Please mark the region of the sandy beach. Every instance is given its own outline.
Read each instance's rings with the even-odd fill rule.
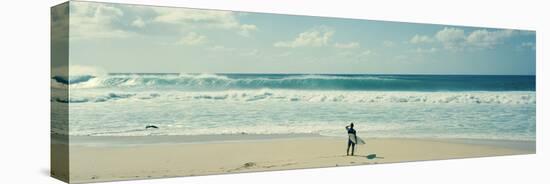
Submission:
[[[267,137],[250,140],[240,140],[236,139],[227,141],[189,142],[168,141],[182,138],[175,136],[168,136],[163,138],[133,138],[115,137],[89,138],[71,143],[70,150],[70,179],[72,183],[155,178],[185,176],[277,170],[375,164],[414,161],[493,156],[523,154],[535,154],[535,141],[454,140],[450,139],[400,139],[394,138],[366,139],[366,145],[359,145],[356,150],[355,156],[346,156],[346,138],[312,136],[285,138],[277,138]],[[158,139],[158,141],[150,141],[145,144],[133,144],[132,140],[137,143],[141,139]],[[112,144],[91,144],[92,141],[100,142],[107,141]],[[365,156],[373,154],[378,156],[373,159],[369,159]],[[52,149],[60,148],[60,144],[53,144]],[[119,144],[112,140],[119,140]]]

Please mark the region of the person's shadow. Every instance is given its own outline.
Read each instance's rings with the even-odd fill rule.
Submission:
[[[380,157],[379,155],[375,154],[362,155],[358,154],[360,155],[354,155],[352,156],[359,157],[364,157],[370,160],[375,159],[384,159],[384,157]]]
[[[381,157],[376,154],[370,154],[365,157],[368,159],[384,159],[384,157]]]

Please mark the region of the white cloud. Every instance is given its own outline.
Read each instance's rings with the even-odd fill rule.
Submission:
[[[236,31],[239,34],[245,36],[249,36],[251,32],[255,31],[258,29],[256,25],[248,24],[243,24],[236,18],[236,14],[230,11],[204,10],[187,9],[177,8],[155,8],[154,10],[158,15],[152,20],[156,22],[179,25],[185,25],[186,28],[214,28],[232,30]]]
[[[250,36],[250,33],[257,30],[257,27],[255,25],[249,24],[242,24],[244,25],[240,25],[239,34],[243,36],[247,36],[246,37]]]
[[[511,30],[488,31],[484,29],[482,30],[476,30],[471,33],[470,34],[466,39],[466,42],[471,45],[483,48],[492,48],[496,45],[502,43],[503,40],[507,38],[512,36],[515,32]]]
[[[359,48],[360,46],[360,44],[356,42],[352,42],[348,43],[336,43],[335,42],[334,47],[342,49],[352,49]]]
[[[524,42],[518,47],[522,48],[526,48],[530,49],[534,51],[536,50],[536,44],[532,42]]]
[[[227,25],[235,23],[232,16],[232,13],[228,11],[214,11],[193,9],[173,8],[168,8],[161,7],[153,9],[157,12],[158,16],[155,17],[154,21],[159,22],[175,24],[179,24],[193,22],[209,22],[220,25]]]
[[[435,36],[436,39],[443,44],[444,47],[448,49],[458,49],[462,48],[464,41],[465,37],[464,30],[456,28],[451,28],[445,27],[444,29],[437,32]]]
[[[437,32],[435,36],[436,39],[442,42],[449,42],[460,41],[464,39],[464,30],[456,28],[452,28],[446,27],[444,29]]]
[[[488,49],[493,48],[497,45],[502,44],[504,40],[517,34],[515,30],[499,30],[491,31],[484,29],[480,29],[472,31],[467,35],[463,29],[449,27],[445,27],[445,28],[439,31],[432,37],[420,35],[416,35],[410,39],[409,43],[430,43],[436,41],[442,45],[444,49],[456,51],[467,49]]]
[[[437,52],[440,49],[438,49],[434,47],[430,48],[418,48],[415,50],[413,51],[419,54],[429,54]]]
[[[190,32],[187,34],[178,41],[177,44],[188,45],[199,45],[205,43],[207,39],[206,36],[198,34],[199,33],[192,32]]]
[[[131,25],[135,27],[141,28],[145,27],[146,23],[140,18],[142,17],[138,17],[138,18],[133,21],[132,21]]]
[[[301,47],[320,47],[329,45],[330,38],[334,35],[334,31],[326,27],[320,27],[311,30],[300,33],[294,40],[290,41],[282,41],[274,43],[275,48],[276,47],[288,47],[292,48]]]
[[[417,35],[419,34],[416,35],[412,38],[411,39],[409,42],[414,44],[425,43],[430,43],[434,41],[434,39],[429,36],[423,35]]]
[[[114,23],[120,19],[124,15],[123,11],[108,4],[81,2],[72,2],[70,9],[70,39],[87,39],[110,38],[121,38],[130,36],[132,33],[126,31],[115,26]]]
[[[72,2],[70,9],[70,27],[71,39],[88,39],[111,38],[123,38],[139,34],[133,31],[130,31],[126,25],[141,28],[153,23],[160,24],[170,24],[174,25],[183,32],[195,31],[198,29],[216,29],[231,30],[240,35],[245,36],[249,36],[254,32],[258,30],[258,26],[251,24],[244,24],[239,21],[237,16],[243,16],[229,11],[201,10],[189,9],[160,7],[146,8],[133,7],[133,9],[121,9],[118,5],[86,2]],[[145,11],[153,13],[150,21],[146,21],[139,15],[133,19],[127,18],[134,13]],[[127,11],[128,15],[123,12]]]

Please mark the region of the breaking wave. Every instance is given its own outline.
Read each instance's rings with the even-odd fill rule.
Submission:
[[[68,86],[73,89],[108,88],[128,88],[167,89],[194,90],[228,90],[251,89],[285,89],[308,90],[360,90],[383,91],[535,91],[535,76],[433,76],[411,75],[320,75],[298,74],[110,74],[102,76],[83,75],[67,77],[52,76],[52,83],[56,82]]]

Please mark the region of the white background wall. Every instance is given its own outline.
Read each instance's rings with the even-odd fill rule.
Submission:
[[[188,0],[100,0],[106,2],[178,6],[200,8],[322,16],[427,23],[525,29],[536,29],[537,35],[537,155],[532,155],[450,160],[333,168],[239,174],[120,182],[125,183],[280,183],[412,183],[548,183],[548,172],[550,168],[550,155],[548,147],[549,127],[544,124],[550,120],[549,109],[549,79],[548,66],[545,62],[549,53],[545,46],[549,43],[550,35],[548,5],[539,0],[489,1],[463,0],[448,1],[428,0],[385,0],[376,2],[345,0],[331,0],[322,2],[317,0]],[[62,2],[58,0],[22,1],[1,1],[0,10],[0,137],[0,183],[61,183],[49,177],[49,54],[49,7]]]

